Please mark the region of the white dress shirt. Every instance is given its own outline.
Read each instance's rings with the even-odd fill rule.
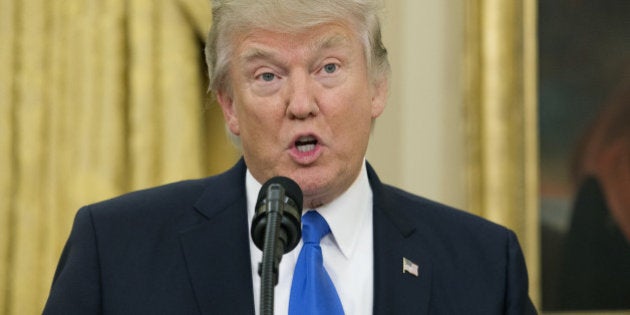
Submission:
[[[346,192],[330,203],[316,209],[326,220],[332,231],[320,241],[324,260],[324,265],[335,286],[346,314],[352,315],[372,314],[373,300],[373,215],[372,211],[373,205],[372,192],[368,180],[366,167],[364,163],[359,175],[355,181]],[[297,259],[302,246],[302,240],[296,248],[283,256],[279,268],[279,280],[274,293],[274,314],[288,314],[288,307],[293,274]],[[257,248],[250,237],[250,248],[255,307],[256,315],[260,310],[260,277],[258,273],[258,265],[262,258],[262,251]],[[251,226],[258,194],[262,184],[256,181],[248,170],[246,174],[246,184],[249,226],[251,231]]]

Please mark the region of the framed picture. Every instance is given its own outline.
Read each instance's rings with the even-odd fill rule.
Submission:
[[[541,251],[542,310],[546,312],[588,311],[600,314],[604,310],[630,310],[630,103],[630,0],[607,0],[591,1],[569,0],[542,1],[538,2],[539,143]]]

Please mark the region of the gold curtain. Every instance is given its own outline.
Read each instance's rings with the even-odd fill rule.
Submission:
[[[41,0],[0,0],[0,314],[39,314],[47,297],[55,267],[77,209],[82,205],[133,190],[186,178],[199,177],[219,172],[232,164],[239,155],[225,137],[220,108],[210,102],[206,90],[207,78],[203,56],[203,45],[211,17],[210,0],[116,0],[100,1],[78,0],[51,1]]]
[[[540,305],[539,260],[537,133],[536,68],[536,0],[475,0],[466,2],[467,21],[466,30],[466,99],[469,164],[469,204],[472,212],[509,227],[516,232],[523,248],[530,276],[530,294],[536,305]]]

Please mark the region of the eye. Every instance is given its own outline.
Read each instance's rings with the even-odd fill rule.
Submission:
[[[337,65],[333,63],[329,63],[324,66],[323,69],[326,73],[332,74],[333,73],[337,70],[338,66]]]
[[[275,74],[268,72],[267,72],[260,74],[258,77],[264,81],[269,82],[273,81],[276,77]]]

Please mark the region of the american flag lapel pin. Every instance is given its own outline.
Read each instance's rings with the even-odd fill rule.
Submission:
[[[403,264],[403,268],[402,272],[411,274],[417,277],[419,276],[418,265],[413,262],[410,260],[404,257],[402,262]]]

